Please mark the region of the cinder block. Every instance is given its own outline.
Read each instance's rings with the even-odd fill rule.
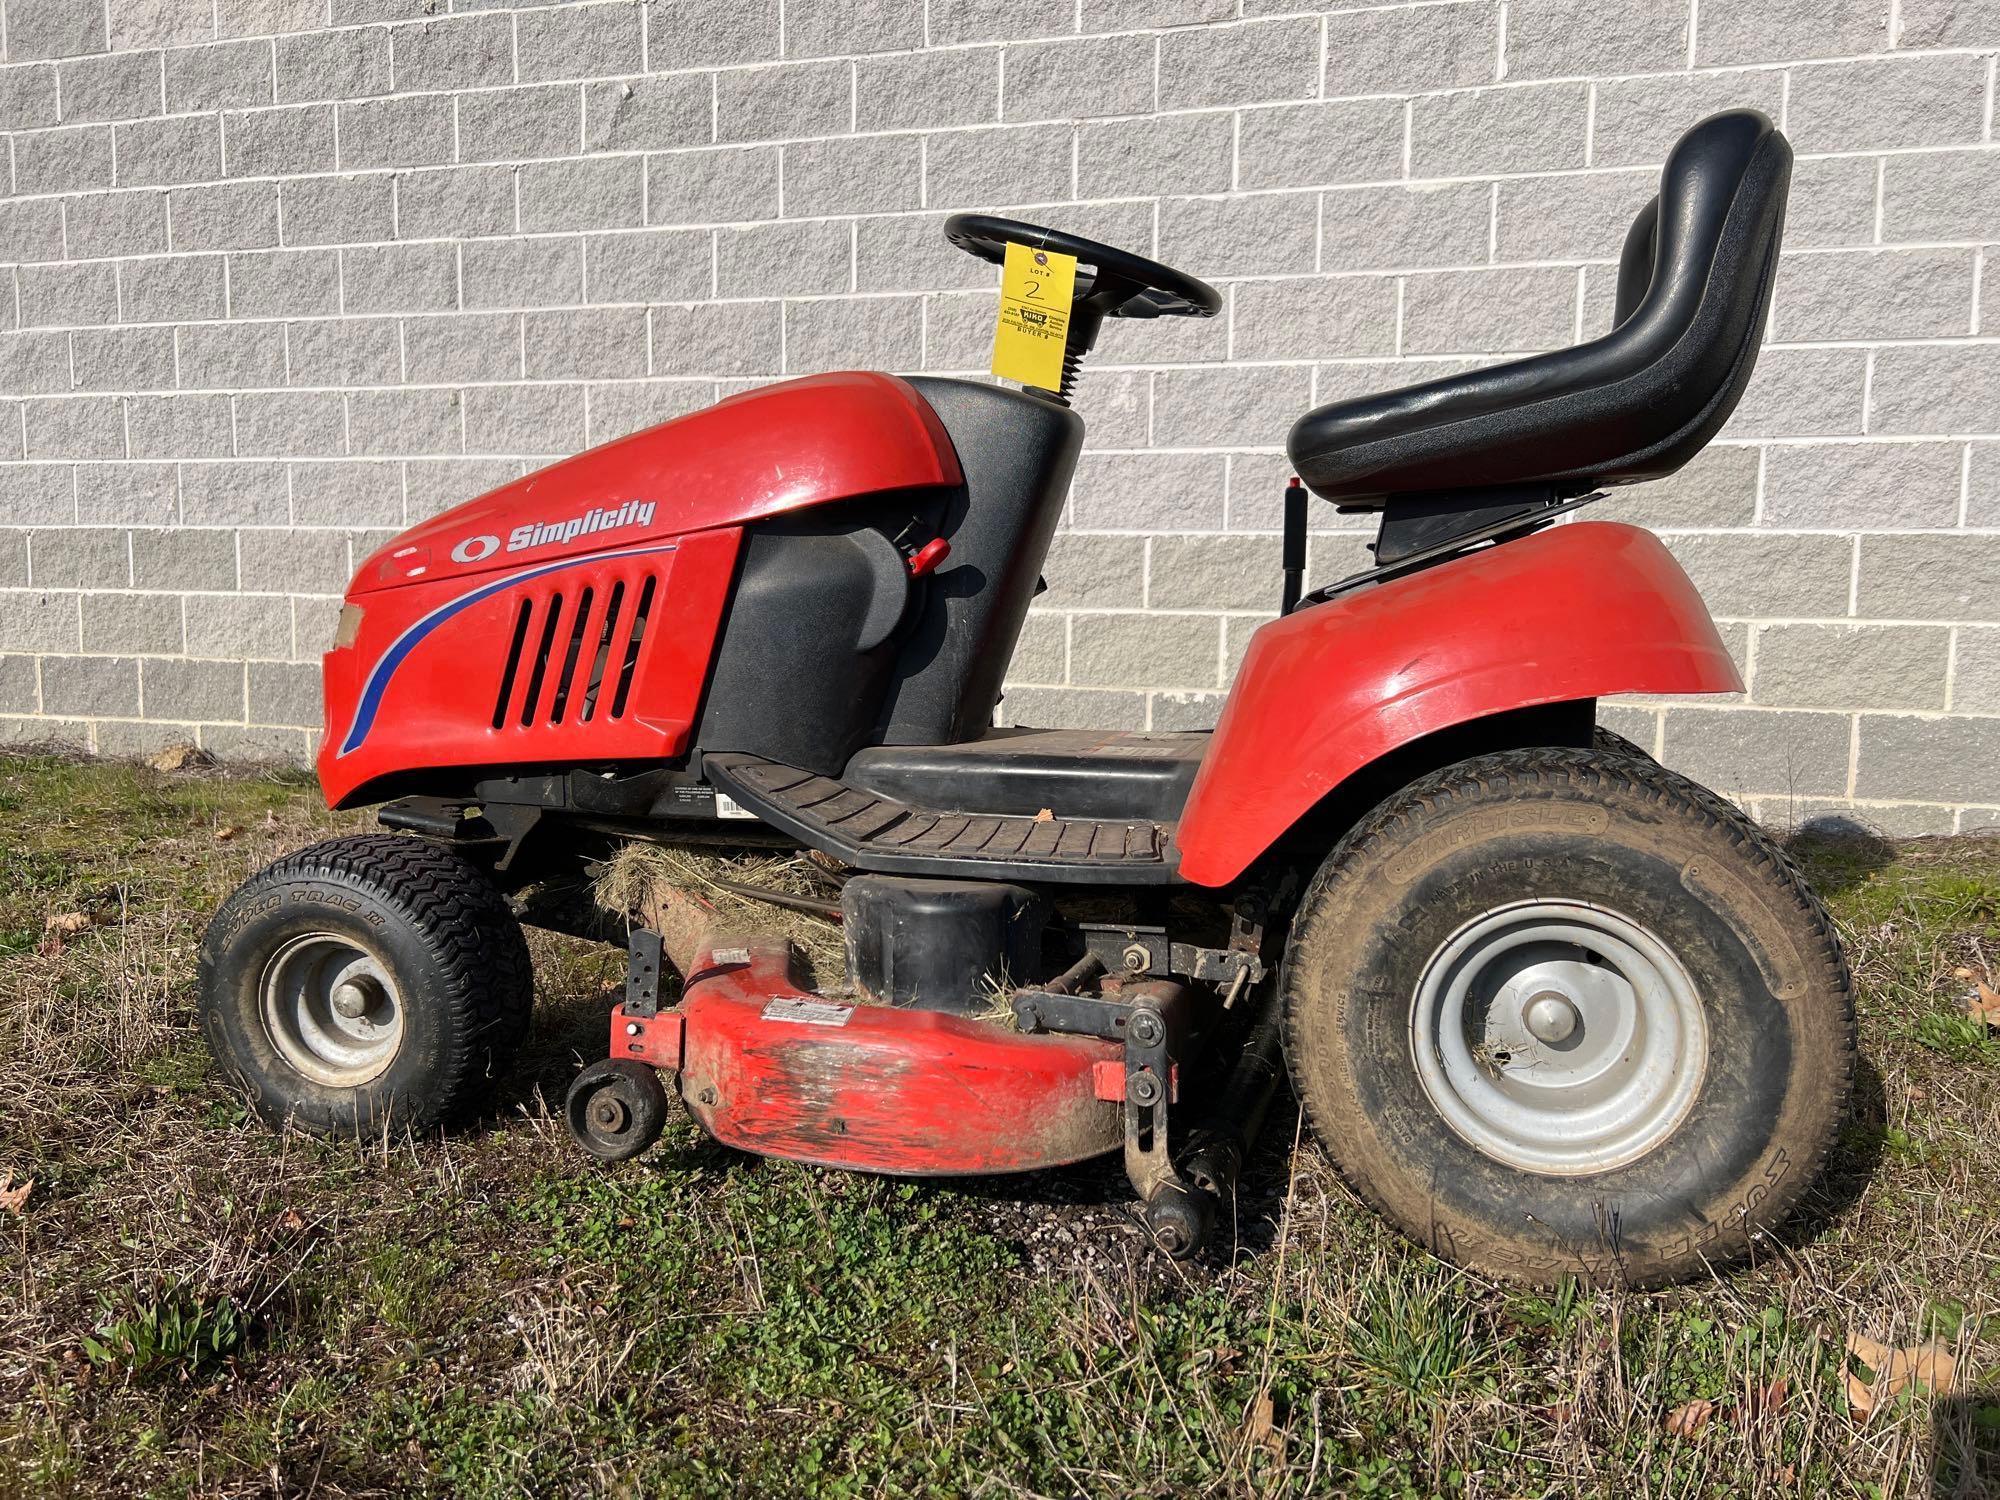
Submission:
[[[1226,268],[1230,275],[1275,275],[1315,270],[1319,216],[1318,200],[1312,193],[1272,193],[1247,197],[1168,199],[1159,204],[1159,257],[1171,265]]]
[[[1770,625],[1757,630],[1752,698],[1761,704],[1783,707],[1851,709],[1944,709],[1951,633],[1943,627],[1864,625]]]
[[[1794,255],[1782,260],[1775,294],[1772,337],[1787,342],[1964,336],[1972,331],[1974,292],[1974,251],[1918,249]]]
[[[214,0],[216,34],[223,37],[268,35],[311,30],[325,25],[328,12],[323,0]]]
[[[1697,65],[1708,66],[1848,55],[1882,50],[1894,44],[1888,33],[1891,0],[1764,0],[1755,6],[1715,5],[1699,17],[1695,54]]]
[[[774,301],[711,303],[651,308],[651,368],[655,374],[722,376],[775,374],[783,370],[783,304]]]
[[[667,230],[590,236],[584,243],[583,270],[587,300],[594,303],[643,303],[658,299],[686,299],[710,295],[713,276],[712,236],[706,231]]]
[[[1421,97],[1413,104],[1411,120],[1411,173],[1418,177],[1561,170],[1585,166],[1585,125],[1589,88],[1581,83],[1554,83]]]
[[[144,529],[131,533],[133,585],[140,590],[226,592],[237,588],[236,532],[228,530],[194,529]]]
[[[1146,541],[1143,537],[1083,534],[1063,530],[1053,537],[1043,571],[1050,588],[1036,599],[1036,607],[1050,610],[1074,608],[1139,608],[1144,602]]]
[[[512,234],[517,228],[515,170],[512,166],[474,166],[396,173],[398,236],[405,239],[464,238]]]
[[[780,0],[681,0],[670,7],[655,7],[649,17],[647,70],[656,72],[763,61],[779,56],[780,34]]]
[[[274,104],[273,43],[259,38],[190,48],[177,48],[165,53],[165,81],[168,113],[175,113],[244,108]]]
[[[1000,95],[1000,48],[955,48],[858,59],[855,65],[855,104],[857,128],[864,131],[927,128],[988,123],[998,119]]]
[[[523,9],[517,19],[518,78],[525,83],[566,78],[589,79],[642,72],[645,68],[640,7],[634,6],[577,6],[554,9]]]
[[[197,115],[121,122],[113,126],[117,185],[122,186],[164,185],[212,179],[221,173],[221,142],[219,117]]]
[[[1152,540],[1147,601],[1151,609],[1217,609],[1271,611],[1281,589],[1280,547],[1277,537],[1239,536],[1206,537],[1160,536]]]
[[[1966,626],[1957,630],[1950,708],[1965,713],[2000,714],[2000,629]]]
[[[175,466],[168,464],[125,463],[79,464],[75,470],[74,493],[77,520],[84,525],[170,525],[178,521],[179,511]]]
[[[2000,398],[2000,348],[1984,345],[1886,347],[1876,351],[1874,378],[1870,386],[1869,431],[1887,434],[1987,433],[1993,429],[1996,398]]]
[[[1081,458],[1071,488],[1070,523],[1079,528],[1127,531],[1220,529],[1224,519],[1225,458],[1218,454],[1160,453],[1090,454]]]
[[[569,455],[586,444],[585,403],[581,388],[570,386],[498,385],[471,387],[465,391],[465,451],[469,454],[516,455]]]
[[[245,728],[227,724],[201,724],[198,731],[199,744],[218,760],[232,764],[310,767],[316,734],[296,729],[256,726]]]
[[[41,712],[36,658],[23,654],[0,656],[0,713],[32,715]]]
[[[254,392],[235,397],[236,452],[245,456],[318,456],[345,452],[345,415],[341,396],[334,392]]]
[[[1687,74],[1601,81],[1597,86],[1592,138],[1592,162],[1599,166],[1644,165],[1658,168],[1672,146],[1692,123],[1729,108],[1757,108],[1775,121],[1782,113],[1783,72],[1756,71],[1739,73]],[[1704,16],[1701,29],[1706,32],[1709,18]]]
[[[793,295],[840,292],[850,289],[852,260],[849,225],[837,221],[774,224],[716,231],[716,295],[724,297]]]
[[[323,176],[284,182],[279,186],[284,243],[293,247],[388,240],[394,234],[394,195],[390,176],[379,174],[343,177]]]
[[[1027,43],[1005,49],[1003,113],[1008,122],[1069,119],[1094,115],[1129,115],[1152,110],[1155,39],[1144,35],[1116,35]]]
[[[1695,456],[1680,472],[1667,478],[1613,490],[1600,509],[1594,507],[1589,518],[1615,519],[1661,529],[1747,527],[1755,522],[1761,452],[1756,446],[1710,445]]]
[[[1218,193],[1231,187],[1235,145],[1232,118],[1227,112],[1205,112],[1086,124],[1077,131],[1077,195],[1082,198]]]
[[[2000,803],[2000,758],[1992,753],[1994,722],[1971,718],[1931,718],[1881,714],[1860,717],[1855,787],[1856,797],[1973,803]],[[44,695],[48,690],[45,664]]]
[[[1276,102],[1312,98],[1319,92],[1320,28],[1315,18],[1297,17],[1167,32],[1159,38],[1158,108],[1172,110]]]
[[[229,310],[232,317],[277,317],[327,315],[340,311],[338,255],[327,249],[302,249],[230,254],[228,258]]]
[[[521,229],[530,233],[577,229],[605,229],[641,226],[645,221],[645,163],[639,157],[612,157],[600,159],[526,163],[518,171]]]
[[[199,4],[185,5],[173,0],[107,0],[110,47],[114,50],[185,46],[207,41],[215,35],[212,9],[205,11]]]
[[[1061,5],[1023,6],[1016,0],[928,0],[929,39],[932,46],[981,41],[1024,39],[1028,37],[1071,33],[1074,29],[1074,13]]]
[[[69,200],[62,207],[70,241],[70,257],[87,261],[98,256],[155,256],[166,250],[166,193],[146,188],[137,192],[97,192]]]
[[[0,590],[0,650],[39,652],[79,650],[79,626],[78,595],[71,593],[52,593],[27,590]]]
[[[487,313],[483,314],[451,314],[407,319],[403,325],[403,344],[408,380],[422,384],[496,381],[522,378],[522,316],[517,313]]]
[[[0,511],[13,525],[68,525],[77,522],[72,466],[64,464],[36,464],[0,465]],[[0,584],[23,585],[27,582],[25,532],[0,533]]]
[[[1321,266],[1325,271],[1397,269],[1486,263],[1491,220],[1491,190],[1483,184],[1469,183],[1434,187],[1345,189],[1324,195]]]
[[[1867,384],[1867,355],[1859,349],[1786,349],[1764,350],[1736,411],[1722,431],[1729,438],[1760,436],[1785,437],[1858,435],[1862,430],[1863,394]],[[1880,369],[1873,390],[1878,401],[1882,395]],[[1873,420],[1871,431],[1892,431]]]
[[[855,368],[891,370],[916,368],[922,357],[921,298],[870,296],[785,303],[785,362],[787,374],[801,374]]]
[[[862,218],[856,221],[856,288],[863,291],[940,290],[997,287],[995,268],[950,246],[943,236],[944,213],[925,213]],[[1150,225],[1151,212],[1148,204],[1146,218]]]
[[[533,380],[635,377],[647,374],[647,317],[644,308],[621,307],[527,314],[524,342],[527,378]]]
[[[276,101],[283,103],[323,100],[357,99],[387,93],[390,87],[390,31],[380,28],[330,30],[301,36],[280,36],[275,42]]]
[[[1506,48],[1507,76],[1513,79],[1657,71],[1684,67],[1687,59],[1689,15],[1679,6],[1644,0],[1512,0],[1507,13]]]
[[[59,119],[56,78],[58,72],[52,64],[33,65],[21,64],[0,69],[0,130],[17,131],[58,124]]]
[[[105,656],[72,657],[50,656],[42,660],[42,695],[44,712],[54,715],[73,716],[101,715],[135,717],[139,711],[139,663],[136,659]]]
[[[1240,283],[1232,291],[1233,351],[1241,359],[1317,359],[1392,354],[1396,335],[1396,283],[1385,276],[1288,279]]]
[[[69,192],[113,186],[113,126],[90,125],[19,133],[12,139],[14,191],[21,194]]]
[[[0,204],[0,255],[9,263],[62,260],[64,256],[62,204],[54,198]]]
[[[289,464],[293,520],[297,525],[319,527],[400,526],[404,519],[404,493],[402,465],[394,461],[332,460]],[[382,421],[384,401],[358,420],[357,427],[377,433],[394,425],[393,421]],[[409,397],[409,407],[434,406],[435,392],[368,393],[377,397]],[[194,655],[215,654],[234,656],[242,653],[193,651]],[[357,440],[356,452],[375,451]],[[456,407],[452,410],[454,437],[456,430]],[[400,451],[419,451],[414,445]]]
[[[352,572],[347,534],[337,531],[247,528],[236,535],[242,587],[247,592],[335,595],[343,593]]]
[[[231,461],[223,462],[192,462],[179,465],[183,522],[192,527],[284,525],[289,517],[287,477],[283,465],[266,461]]]
[[[1067,681],[1067,616],[1032,610],[1025,620],[1007,671],[1007,679],[1010,689],[1015,684],[1037,684],[1058,685]],[[32,690],[32,673],[28,680]]]
[[[682,74],[590,83],[584,89],[584,130],[587,147],[593,150],[656,150],[707,144],[712,137],[713,81],[706,75]]]
[[[233,450],[230,398],[218,395],[184,395],[162,396],[133,395],[125,400],[131,458],[200,459],[230,456]]]
[[[1773,446],[1766,453],[1764,522],[1773,526],[1861,528],[1950,527],[1958,524],[1963,446],[1956,443],[1873,443]]]
[[[118,269],[119,290],[124,319],[131,322],[217,320],[225,315],[224,265],[222,255],[186,256],[120,262]]]
[[[248,595],[192,594],[184,599],[186,653],[192,657],[250,661],[290,659],[292,651],[292,609],[290,600],[279,597]]]
[[[162,55],[156,51],[99,54],[65,61],[59,70],[64,123],[124,120],[163,114]]]
[[[1650,170],[1513,179],[1498,184],[1496,227],[1497,258],[1501,261],[1614,260],[1637,213],[1658,193],[1658,172]]]
[[[795,217],[912,210],[918,208],[922,178],[920,142],[915,134],[842,138],[786,144],[782,157],[782,198],[785,215]]]
[[[117,654],[180,655],[185,650],[181,594],[126,592],[84,595],[80,602],[83,649],[91,653]],[[132,684],[136,693],[136,674]]]
[[[348,397],[348,452],[393,458],[423,454],[454,454],[465,451],[460,422],[460,393],[455,390],[357,390]],[[298,494],[295,483],[291,506],[295,521],[307,522],[298,512]],[[387,519],[399,525],[403,511],[399,501],[394,515]]]
[[[998,708],[998,718],[1006,726],[1049,728],[1142,729],[1147,725],[1148,696],[1141,692],[1088,691],[1068,688],[1010,687]]]
[[[1148,446],[1152,408],[1152,376],[1150,372],[1110,369],[1084,369],[1079,378],[1073,404],[1091,414],[1083,445],[1086,452]]]
[[[1213,317],[1199,318],[1188,317],[1112,319],[1105,324],[1092,357],[1108,364],[1175,364],[1220,363],[1230,359],[1228,291],[1224,291],[1224,309]],[[979,331],[985,344],[990,346],[994,325],[994,302],[988,299]],[[1238,288],[1251,283],[1237,283]]]
[[[1071,153],[1068,133],[1037,125],[946,132],[927,137],[925,163],[926,203],[933,207],[978,206],[1060,201],[1071,197]]]
[[[494,87],[515,83],[512,17],[502,13],[431,20],[420,24],[395,27],[391,32],[394,86],[402,92],[427,92]]]
[[[72,387],[77,390],[126,391],[174,389],[175,383],[174,329],[164,327],[122,328],[78,330],[71,335]]]
[[[1897,11],[1900,29],[1894,44],[1904,47],[1968,47],[2000,41],[2000,12],[1988,6],[1966,5],[1963,0],[1902,0]]]
[[[117,323],[118,319],[116,267],[106,261],[70,264],[39,264],[19,266],[16,275],[21,326],[72,326]]]
[[[1873,242],[1875,230],[1878,160],[1858,157],[1835,157],[1794,162],[1783,241],[1788,249],[1861,246]],[[1881,164],[1907,159],[1894,157],[1882,159]]]
[[[395,385],[403,378],[399,328],[393,319],[352,317],[286,324],[290,385],[301,387]]]
[[[1985,114],[1986,62],[1978,57],[1946,55],[1892,60],[1808,65],[1792,70],[1786,130],[1796,149],[1808,153],[1972,144],[1981,138]]]
[[[294,597],[289,600],[292,614],[292,659],[316,663],[334,644],[343,601],[337,597]]]
[[[153,658],[142,662],[140,675],[145,715],[150,718],[190,721],[244,720],[244,667],[240,662],[183,660]]]
[[[1394,100],[1366,100],[1245,110],[1239,115],[1238,186],[1248,189],[1327,184],[1388,179],[1401,176],[1405,129],[1403,105]]]
[[[126,531],[115,528],[61,528],[30,532],[28,539],[30,578],[36,587],[56,589],[107,589],[128,587],[131,581],[130,550]]]
[[[1539,353],[1570,344],[1576,312],[1577,274],[1567,267],[1528,267],[1416,274],[1404,279],[1403,347],[1409,353]]]
[[[1079,685],[1103,687],[1166,686],[1203,688],[1220,686],[1221,621],[1215,616],[1150,613],[1078,614],[1071,619],[1071,679]]]
[[[907,5],[883,5],[877,0],[816,0],[815,4],[793,6],[786,12],[785,55],[804,58],[912,49],[925,45],[923,9]]]
[[[7,7],[8,35],[8,58],[15,60],[67,57],[105,51],[109,43],[104,7],[70,0],[9,0]]]
[[[729,148],[679,151],[646,157],[648,217],[652,224],[711,224],[777,217],[778,212],[780,164],[778,147]]]
[[[1862,537],[1857,612],[1863,618],[1973,622],[2000,622],[2000,535],[1907,534]]]
[[[123,399],[111,396],[79,396],[24,401],[25,457],[40,459],[123,459],[126,455]]]
[[[725,72],[716,76],[716,139],[725,143],[841,134],[849,130],[853,101],[851,68],[846,62],[816,62],[742,72]]]
[[[336,166],[335,124],[336,108],[330,104],[313,104],[236,112],[222,115],[223,158],[232,177],[266,177],[330,171]],[[348,166],[394,164],[389,162],[368,162],[358,159],[357,147],[366,143],[366,135],[342,120],[341,142]]]
[[[279,185],[266,180],[177,188],[167,194],[171,246],[176,253],[275,248],[280,240]]]
[[[1081,0],[1079,16],[1080,29],[1086,33],[1190,25],[1234,19],[1240,12],[1235,0]],[[1274,9],[1291,10],[1296,8],[1292,0],[1284,0]],[[1254,13],[1257,7],[1252,4],[1244,13]]]
[[[1405,94],[1474,86],[1495,81],[1499,59],[1498,10],[1480,0],[1463,3],[1367,9],[1327,17],[1325,92],[1329,98],[1357,95]]]
[[[2000,154],[1986,150],[1894,155],[1881,160],[1883,237],[1889,240],[1982,240],[2000,215]]]
[[[311,663],[250,663],[247,669],[247,691],[248,717],[252,723],[310,728],[321,725],[323,713],[319,668]]]
[[[462,307],[469,309],[575,305],[583,294],[582,240],[574,236],[524,239],[468,242],[461,247],[460,262]]]
[[[1847,616],[1853,542],[1842,536],[1712,534],[1666,538],[1671,551],[1689,574],[1713,614],[1730,619],[1783,618],[1835,618]]]
[[[1213,728],[1226,701],[1226,694],[1197,692],[1157,692],[1149,695],[1150,713],[1149,728],[1160,732],[1204,730]]]
[[[557,84],[463,94],[457,97],[459,159],[463,161],[500,160],[563,156],[581,150],[582,95],[577,86]]]
[[[454,159],[454,99],[446,94],[344,101],[337,106],[340,169],[352,171],[372,168],[437,166]]]
[[[1665,710],[1662,760],[1671,768],[1724,795],[1843,796],[1847,790],[1850,720],[1846,714],[1777,711],[1727,707],[1715,708],[1675,705]]]
[[[1234,366],[1223,368],[1161,371],[1155,376],[1153,430],[1156,443],[1164,447],[1255,447],[1280,445],[1291,422],[1310,405],[1310,370],[1301,366],[1270,367]]]

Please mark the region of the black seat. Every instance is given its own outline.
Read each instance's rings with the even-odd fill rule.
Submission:
[[[1379,509],[1393,496],[1450,494],[1469,508],[1489,503],[1496,488],[1541,487],[1557,497],[1664,476],[1677,470],[1707,443],[1735,408],[1751,373],[1763,331],[1779,250],[1793,152],[1764,115],[1743,109],[1717,115],[1695,126],[1677,143],[1664,168],[1660,193],[1640,212],[1624,244],[1611,333],[1572,348],[1315,409],[1295,423],[1287,445],[1295,468],[1310,490],[1349,509]]]

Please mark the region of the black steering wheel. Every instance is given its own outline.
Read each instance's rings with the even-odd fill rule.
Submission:
[[[1079,275],[1075,303],[1105,317],[1150,318],[1165,316],[1210,317],[1221,309],[1222,295],[1206,282],[1157,262],[1059,230],[985,214],[958,213],[945,220],[945,236],[952,245],[987,261],[1002,263],[1008,242],[1070,255],[1095,272],[1088,278]]]

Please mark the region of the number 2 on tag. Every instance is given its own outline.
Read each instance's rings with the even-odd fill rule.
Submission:
[[[1002,272],[1000,305],[991,366],[994,375],[1049,390],[1059,390],[1077,259],[1073,256],[1008,242]]]

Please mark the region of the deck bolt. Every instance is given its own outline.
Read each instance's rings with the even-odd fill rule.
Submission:
[[[635,1022],[628,1022],[625,1029],[628,1036],[636,1036],[640,1034],[641,1028],[639,1024]]]
[[[1143,944],[1133,943],[1124,948],[1122,958],[1125,969],[1134,973],[1143,972],[1151,966],[1151,956],[1149,951]]]

